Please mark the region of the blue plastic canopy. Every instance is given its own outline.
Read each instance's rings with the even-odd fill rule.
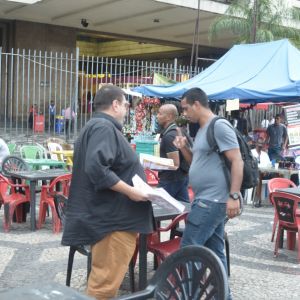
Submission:
[[[184,92],[193,87],[198,87],[206,92],[210,100],[222,100],[239,98],[243,102],[280,102],[300,99],[300,51],[291,44],[287,39],[264,43],[236,45],[217,61],[198,75],[186,81],[169,86],[162,86],[146,85],[137,87],[134,90],[148,96],[174,98],[180,98]]]

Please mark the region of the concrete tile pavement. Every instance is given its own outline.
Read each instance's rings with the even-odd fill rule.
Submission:
[[[300,299],[300,265],[297,261],[297,251],[286,251],[286,244],[280,251],[278,259],[273,257],[274,243],[270,243],[273,217],[273,207],[253,208],[247,205],[242,216],[228,222],[226,226],[230,242],[231,252],[231,272],[230,285],[234,299]],[[13,224],[10,233],[4,233],[1,225],[0,232],[0,289],[18,287],[35,283],[56,282],[64,284],[66,273],[68,254],[68,248],[60,246],[61,234],[52,234],[50,218],[42,229],[31,233],[29,229],[29,222],[21,224]],[[78,291],[84,292],[86,281],[86,257],[76,253],[74,264],[71,286]],[[128,293],[129,287],[128,275],[121,287],[121,294]],[[153,258],[149,256],[149,279],[152,275]],[[0,211],[0,221],[3,217],[3,207]]]

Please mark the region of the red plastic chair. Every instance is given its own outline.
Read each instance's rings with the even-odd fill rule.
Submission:
[[[157,186],[159,181],[158,174],[158,172],[156,171],[154,171],[150,169],[145,169],[144,171],[146,176],[146,180],[148,184],[148,185],[153,186]]]
[[[300,209],[297,207],[300,203],[300,197],[288,193],[280,192],[273,192],[271,195],[272,202],[274,203],[275,211],[277,215],[278,221],[278,228],[276,238],[274,254],[277,258],[278,254],[278,251],[281,237],[283,236],[283,231],[286,230],[287,232],[287,245],[289,250],[293,250],[295,247],[296,233],[298,233],[298,260],[300,263]]]
[[[163,261],[171,254],[179,249],[181,238],[179,237],[175,237],[175,238],[165,241],[161,241],[149,243],[147,244],[148,251],[152,252],[156,257],[157,259],[158,265]],[[186,221],[186,219],[188,214],[189,213],[185,212],[173,219],[171,223],[166,227],[161,227],[157,229],[157,233],[170,231],[173,229],[177,227],[180,221]]]
[[[61,229],[61,222],[59,217],[57,214],[54,201],[54,195],[59,194],[68,197],[69,195],[69,190],[71,179],[72,174],[65,174],[67,175],[62,175],[53,180],[49,185],[43,185],[41,189],[40,205],[39,210],[38,228],[41,228],[45,221],[48,206],[50,206],[52,214],[52,227],[54,233],[59,233]]]
[[[147,235],[147,252],[149,251],[154,254],[155,263],[154,264],[155,268],[169,255],[175,251],[179,249],[180,242],[181,238],[175,238],[161,243],[160,236],[160,232],[165,231],[170,231],[176,228],[180,221],[186,219],[188,213],[186,212],[175,217],[172,221],[166,228],[159,228],[154,233]],[[139,249],[139,238],[137,238],[136,248],[130,263],[129,268],[129,272],[131,291],[134,292],[135,290],[134,269],[136,262]],[[159,253],[159,256],[156,255]]]
[[[273,178],[268,181],[268,187],[269,195],[277,190],[280,189],[294,187],[296,187],[295,183],[290,180],[286,178]],[[278,221],[276,213],[274,213],[274,216],[272,234],[271,240],[273,243]],[[269,196],[270,201],[274,207],[274,203],[272,202],[272,198]]]
[[[9,231],[14,213],[16,213],[16,220],[18,223],[22,223],[23,208],[21,204],[26,203],[26,202],[30,203],[30,195],[29,186],[24,184],[16,184],[12,183],[9,179],[0,174],[0,200],[4,205],[4,210],[3,227],[5,232]],[[18,191],[22,189],[22,193]]]
[[[192,204],[193,201],[195,196],[191,186],[188,187],[189,200]]]

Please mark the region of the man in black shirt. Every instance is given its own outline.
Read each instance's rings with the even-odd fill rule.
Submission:
[[[140,164],[138,157],[122,134],[121,130],[127,110],[128,104],[121,89],[112,85],[108,85],[101,88],[97,93],[95,99],[95,107],[96,111],[94,118],[90,120],[82,130],[79,136],[74,149],[73,171],[69,197],[67,205],[66,218],[62,240],[63,245],[75,245],[90,244],[92,253],[92,269],[88,280],[87,293],[100,300],[114,298],[125,275],[131,258],[135,249],[137,233],[149,233],[153,231],[153,215],[151,203],[147,200],[147,196],[144,192],[132,187],[132,178],[136,173],[145,180],[144,170]]]
[[[160,157],[173,159],[174,165],[179,168],[177,170],[165,171],[159,171],[159,186],[164,188],[168,193],[176,199],[185,202],[189,202],[188,189],[188,171],[189,165],[185,161],[182,155],[173,143],[176,137],[177,133],[175,121],[178,115],[178,112],[176,106],[172,104],[166,104],[160,107],[157,117],[158,122],[163,129],[161,133],[160,148]]]

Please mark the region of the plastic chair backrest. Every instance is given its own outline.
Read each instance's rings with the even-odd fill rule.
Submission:
[[[297,187],[295,183],[289,179],[285,178],[273,178],[268,181],[268,187],[269,193],[271,193],[279,189],[285,188],[296,187]]]
[[[22,158],[35,159],[39,159],[44,158],[44,154],[42,150],[39,146],[35,145],[25,145],[20,147],[20,153]]]
[[[205,247],[193,246],[187,246],[170,255],[158,268],[145,290],[128,295],[122,296],[116,299],[128,300],[137,299],[172,299],[177,300],[200,299],[214,299],[223,300],[227,299],[229,290],[226,273],[221,261],[211,250]]]
[[[13,154],[16,149],[16,147],[17,145],[13,143],[8,143],[7,146],[8,144],[9,151],[11,155]]]
[[[63,196],[67,196],[69,195],[69,191],[71,180],[72,174],[65,174],[56,178],[52,181],[48,187],[48,190],[50,194],[52,194],[59,193],[65,195]]]
[[[54,196],[54,202],[56,211],[58,216],[62,223],[63,226],[65,222],[65,216],[67,200],[67,197],[61,194],[57,194],[55,195]]]
[[[23,159],[19,157],[15,156],[8,156],[3,160],[2,165],[2,173],[6,176],[10,176],[12,170],[13,171],[25,171],[29,170],[29,167]]]
[[[52,151],[63,151],[63,147],[60,144],[52,142],[48,142],[47,144],[51,159],[63,161],[64,160],[63,155],[59,155],[59,154],[52,153]]]
[[[292,181],[286,178],[273,178],[268,181],[268,190],[270,195],[272,193],[279,189],[294,187],[297,187],[295,183]],[[270,196],[270,200],[272,204],[273,205],[275,204],[272,202],[272,198]]]
[[[188,189],[189,201],[192,202],[194,201],[195,195],[193,191],[191,186],[189,186]]]
[[[5,181],[5,177],[0,174],[0,203],[4,203],[4,199],[7,192],[8,187],[9,185],[7,181],[6,179]]]
[[[178,215],[173,219],[171,223],[170,223],[165,227],[161,227],[157,228],[157,231],[165,231],[163,232],[171,230],[175,228],[177,228],[178,224],[182,221],[186,222],[186,217],[187,219],[188,212],[184,212]]]
[[[159,172],[155,171],[149,169],[145,169],[144,172],[145,172],[147,184],[151,186],[155,186],[158,185],[159,180],[158,177],[158,173]]]
[[[14,194],[19,193],[20,190],[19,189],[26,186],[24,184],[14,183],[12,181],[2,174],[0,174],[0,188],[1,198],[3,199],[7,196],[9,195],[10,197]],[[7,194],[7,191],[9,191],[9,194]],[[9,186],[9,190],[8,188]]]
[[[297,229],[296,215],[296,211],[298,208],[299,203],[300,205],[300,197],[297,196],[292,194],[281,192],[274,192],[270,195],[274,204],[275,210],[276,213],[279,221],[282,225],[287,227]]]
[[[164,256],[168,256],[168,254],[172,253],[178,250],[179,245],[175,244],[169,246],[168,248],[165,244],[165,242],[161,242],[160,239],[160,232],[165,232],[170,231],[172,234],[172,230],[173,230],[179,227],[179,223],[183,220],[186,224],[186,220],[188,213],[189,212],[184,212],[172,219],[172,222],[165,227],[161,227],[157,228],[155,232],[147,236],[147,248],[151,251],[152,248],[153,250],[153,246]],[[165,245],[163,246],[161,248],[161,245]]]
[[[43,154],[43,158],[48,158],[48,150],[42,145],[38,143],[36,143],[36,146],[39,147]]]

